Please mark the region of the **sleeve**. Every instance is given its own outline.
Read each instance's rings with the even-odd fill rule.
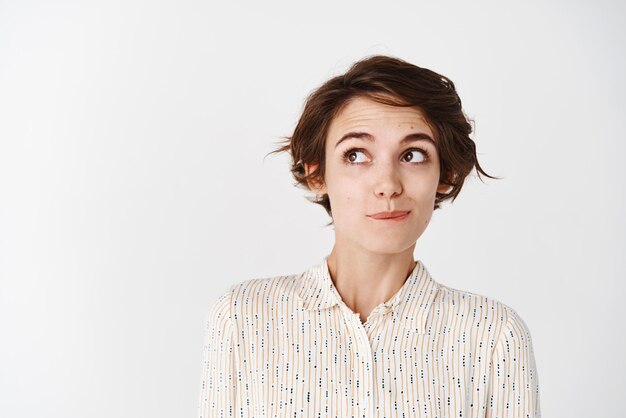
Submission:
[[[231,314],[231,302],[232,286],[210,306],[206,318],[206,326],[204,338],[202,361],[202,369],[198,413],[199,418],[226,418],[235,416],[236,382],[234,363],[235,354],[234,347],[234,332]]]
[[[512,308],[506,307],[505,312],[506,320],[494,349],[490,365],[491,369],[491,379],[487,399],[486,418],[541,418],[540,405],[539,384],[530,332],[524,321]]]

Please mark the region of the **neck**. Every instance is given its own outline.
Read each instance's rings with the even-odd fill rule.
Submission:
[[[416,262],[413,258],[414,245],[401,253],[387,254],[364,252],[359,250],[341,251],[335,246],[327,258],[329,272],[337,290],[345,304],[353,311],[366,317],[378,305],[388,301],[401,289],[409,275],[415,267]]]

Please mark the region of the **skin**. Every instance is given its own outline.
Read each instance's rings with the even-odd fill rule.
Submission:
[[[432,217],[436,190],[444,194],[450,187],[439,183],[439,158],[435,144],[422,140],[400,144],[400,140],[409,134],[423,133],[434,139],[434,134],[420,110],[385,105],[364,97],[352,98],[331,123],[326,141],[325,173],[324,184],[309,184],[310,189],[318,194],[328,193],[332,208],[335,236],[335,243],[328,257],[328,267],[335,286],[346,305],[365,322],[374,308],[390,299],[399,291],[416,264],[413,254],[417,240],[426,229]],[[411,210],[406,220],[400,222],[375,220],[367,215],[390,210]],[[351,138],[336,144],[343,135],[350,132],[365,132],[373,136],[374,141]],[[304,164],[308,174],[316,168],[316,164]],[[344,152],[355,147],[359,149],[344,157]],[[428,157],[421,152],[416,147],[427,151]]]

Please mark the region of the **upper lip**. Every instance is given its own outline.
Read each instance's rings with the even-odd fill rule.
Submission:
[[[391,218],[401,216],[406,214],[411,211],[387,211],[383,212],[379,212],[368,216],[377,219]]]

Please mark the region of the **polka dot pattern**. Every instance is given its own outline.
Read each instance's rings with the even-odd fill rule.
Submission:
[[[494,299],[445,286],[435,281],[420,259],[397,294],[375,307],[365,323],[342,300],[331,279],[326,256],[321,262],[299,274],[246,280],[233,285],[212,304],[208,312],[202,364],[199,410],[199,418],[261,417],[319,418],[323,417],[388,418],[430,417],[435,418],[537,418],[541,416],[538,378],[530,333],[525,323],[512,308]]]

